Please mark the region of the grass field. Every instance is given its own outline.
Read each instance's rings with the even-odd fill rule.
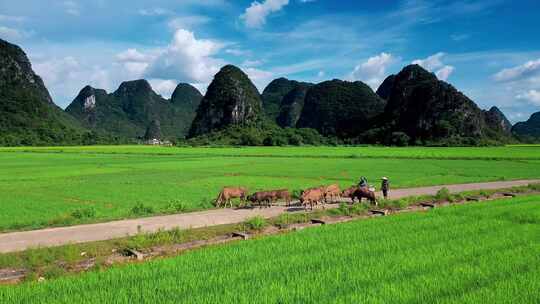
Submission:
[[[275,188],[299,189],[322,184],[336,183],[346,186],[356,183],[363,174],[376,184],[381,176],[390,176],[393,187],[408,187],[429,185],[536,178],[540,177],[540,147],[454,148],[336,148],[330,147],[278,148],[176,148],[133,146],[107,147],[89,147],[0,149],[0,187],[2,211],[0,215],[0,231],[37,228],[47,226],[75,224],[161,213],[172,213],[212,207],[212,200],[224,185],[246,185],[251,191]],[[358,155],[372,155],[365,158]],[[408,155],[412,159],[402,159]]]
[[[174,258],[116,267],[106,271],[89,273],[76,277],[69,277],[43,283],[34,283],[0,288],[0,302],[6,303],[254,303],[513,303],[539,303],[540,297],[540,196],[525,197],[436,209],[426,213],[413,213],[313,228],[286,235],[270,237],[190,252]]]

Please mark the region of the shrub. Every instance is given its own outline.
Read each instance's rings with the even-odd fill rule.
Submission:
[[[451,201],[451,195],[449,190],[445,187],[443,187],[443,188],[439,190],[435,196],[436,199],[438,200],[442,200]]]
[[[146,206],[142,203],[137,203],[131,210],[131,214],[140,216],[141,215],[146,215],[154,213],[154,211],[153,207],[149,206]]]
[[[540,191],[540,184],[529,184],[528,187],[529,188],[532,190],[536,191]]]
[[[347,203],[340,203],[339,207],[336,209],[338,210],[340,214],[349,216],[351,214],[349,206]]]
[[[285,213],[283,214],[282,214],[276,219],[274,224],[280,228],[286,228],[290,223],[290,221],[289,214]]]
[[[453,197],[453,201],[456,201],[457,202],[465,200],[465,198],[463,194],[459,193],[457,194],[455,194],[451,197]]]
[[[244,225],[247,230],[257,230],[259,231],[263,229],[267,224],[266,220],[262,217],[260,216],[256,216],[254,217],[249,219],[244,222]]]
[[[177,200],[173,200],[169,202],[169,204],[166,209],[167,211],[180,212],[184,212],[188,209],[188,205],[185,203],[181,201]]]
[[[397,146],[406,146],[409,144],[410,138],[408,135],[403,132],[393,132],[391,135],[391,144]]]
[[[43,271],[43,277],[45,277],[47,279],[53,279],[58,278],[66,274],[66,270],[61,267],[57,265],[52,265],[45,267]]]
[[[291,194],[292,198],[299,199],[302,194],[303,190],[301,189],[294,189]]]
[[[359,215],[365,213],[368,209],[367,205],[363,204],[354,204],[354,205],[350,207],[350,213],[357,215]]]
[[[93,218],[96,216],[96,212],[95,208],[91,207],[87,208],[74,210],[71,214],[71,215],[73,218],[81,220],[82,219],[88,219]]]

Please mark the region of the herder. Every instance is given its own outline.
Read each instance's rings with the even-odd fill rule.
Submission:
[[[384,177],[382,178],[381,189],[382,192],[385,200],[386,199],[388,198],[389,185],[389,181],[387,177]]]

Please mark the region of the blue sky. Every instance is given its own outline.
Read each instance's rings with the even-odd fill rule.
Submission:
[[[114,91],[122,81],[143,78],[148,79],[156,91],[167,97],[178,82],[189,82],[204,91],[215,73],[224,64],[231,63],[239,66],[249,75],[260,90],[273,79],[279,77],[315,82],[335,78],[364,81],[375,89],[388,74],[399,72],[402,67],[413,62],[421,64],[458,88],[484,108],[497,104],[513,122],[527,119],[532,112],[540,111],[540,45],[539,32],[540,2],[491,0],[429,1],[415,0],[393,1],[260,0],[256,2],[224,0],[127,1],[85,0],[0,0],[0,38],[19,44],[30,56],[35,70],[42,76],[56,103],[65,108],[85,84]]]

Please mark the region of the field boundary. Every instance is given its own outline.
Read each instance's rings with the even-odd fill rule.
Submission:
[[[60,246],[61,245],[100,241],[135,235],[142,232],[149,233],[177,228],[184,229],[189,229],[240,223],[250,218],[258,216],[265,218],[272,218],[284,213],[293,213],[300,208],[293,209],[283,206],[273,206],[272,208],[258,209],[215,209],[197,212],[116,221],[92,224],[27,231],[7,233],[0,234],[0,253],[16,252],[31,248]],[[492,190],[523,186],[531,184],[540,183],[540,180],[520,180],[512,181],[434,186],[393,190],[390,194],[390,199],[397,199],[414,196],[435,195],[441,188],[446,188],[452,193],[457,193],[478,190]]]
[[[192,154],[186,153],[159,153],[137,152],[122,152],[90,151],[76,151],[54,150],[46,150],[42,151],[36,150],[0,150],[0,153],[4,153],[53,154],[70,154],[93,155],[127,155],[156,156],[191,158],[286,158],[333,159],[392,159],[415,160],[469,160],[492,161],[540,161],[540,157],[523,157],[517,156],[513,157],[481,156],[415,156],[393,155],[363,155],[359,154],[341,155],[309,155],[302,154],[286,155],[264,154],[232,154],[196,153]]]

